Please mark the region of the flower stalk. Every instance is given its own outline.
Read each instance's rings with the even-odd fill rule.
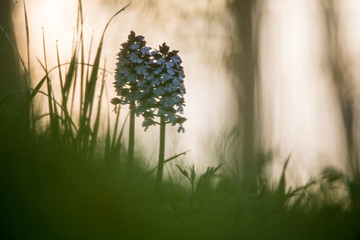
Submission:
[[[156,184],[157,190],[159,190],[161,186],[163,173],[164,164],[165,148],[165,139],[166,123],[163,116],[161,116],[160,119],[160,139],[159,150],[158,169],[157,173]]]
[[[159,124],[160,126],[160,137],[158,167],[156,182],[157,189],[159,189],[162,181],[163,175],[165,147],[165,136],[166,124],[178,125],[178,132],[184,132],[183,123],[187,120],[182,116],[185,104],[184,95],[186,91],[184,84],[185,73],[181,65],[182,61],[178,54],[178,50],[172,50],[164,43],[159,46],[159,50],[154,50],[150,52],[151,48],[146,46],[146,42],[141,35],[136,36],[132,30],[126,42],[121,44],[122,48],[119,53],[114,85],[116,89],[117,94],[121,98],[114,98],[110,101],[114,104],[130,104],[130,121],[129,134],[128,157],[128,169],[131,174],[134,158],[135,115],[145,117],[142,124],[146,131],[149,126]],[[160,119],[160,123],[155,121],[155,117]]]
[[[129,175],[132,175],[133,166],[134,158],[135,132],[135,104],[133,101],[130,105],[130,109],[129,136],[128,156],[127,162],[128,172]]]
[[[142,96],[142,89],[140,86],[144,79],[147,75],[148,61],[150,57],[149,47],[146,47],[146,42],[143,36],[135,34],[132,30],[128,37],[128,41],[121,44],[122,48],[118,54],[118,60],[116,71],[114,84],[117,94],[121,98],[112,98],[111,103],[115,105],[120,104],[128,104],[130,108],[129,136],[128,153],[127,166],[129,175],[131,176],[134,162],[135,128],[135,115],[139,115],[140,113],[137,106],[139,100]]]

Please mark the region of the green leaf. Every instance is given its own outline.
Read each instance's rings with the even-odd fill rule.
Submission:
[[[187,171],[183,169],[178,165],[176,164],[177,167],[182,174],[187,178],[189,177],[187,176],[189,176]]]
[[[286,160],[284,164],[281,176],[279,183],[278,188],[277,190],[280,198],[284,198],[285,197],[286,193],[286,178],[285,174],[287,166],[291,156],[291,154],[290,153]],[[282,199],[284,200],[286,199]]]
[[[191,177],[192,182],[194,182],[196,177],[196,173],[194,167],[194,166],[193,164],[190,168],[191,175],[190,179]]]

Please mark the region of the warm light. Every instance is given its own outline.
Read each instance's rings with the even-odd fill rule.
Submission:
[[[260,43],[263,106],[262,113],[264,118],[263,129],[265,146],[279,151],[278,159],[274,166],[280,169],[285,156],[292,152],[293,156],[290,164],[295,172],[307,173],[307,177],[318,171],[326,162],[342,167],[343,163],[335,161],[343,156],[343,136],[339,128],[340,122],[336,104],[331,93],[331,89],[326,82],[326,75],[323,70],[320,48],[322,37],[319,31],[319,10],[313,0],[303,1],[272,0],[266,2],[267,8],[264,12]],[[186,75],[185,82],[187,88],[185,116],[189,120],[185,123],[186,133],[171,141],[174,148],[169,150],[168,155],[191,150],[185,159],[204,166],[208,165],[207,158],[214,161],[213,151],[209,151],[208,144],[214,144],[222,133],[233,126],[237,117],[236,94],[230,84],[228,71],[225,66],[223,57],[232,35],[232,20],[224,7],[227,1],[194,1],[190,0],[180,6],[176,1],[166,1],[167,11],[158,11],[156,0],[152,6],[142,1],[135,1],[129,9],[115,19],[109,27],[105,40],[104,51],[108,70],[112,71],[115,67],[116,53],[130,30],[145,36],[150,46],[156,47],[164,41],[174,48],[180,50]],[[38,81],[43,74],[35,57],[43,61],[42,26],[45,32],[48,59],[50,67],[56,65],[56,51],[55,44],[58,39],[62,61],[69,60],[70,56],[76,22],[77,1],[65,0],[33,0],[27,2],[31,39],[30,38],[34,79]],[[110,16],[123,6],[123,2],[115,1],[111,4],[93,0],[83,1],[84,17],[84,42],[87,50],[94,31],[94,45],[97,45],[102,30]],[[144,134],[139,130],[136,140],[156,156],[157,148],[152,138],[155,130],[150,130]],[[346,1],[344,12],[350,11],[349,23],[356,23],[357,12],[351,8],[357,1]],[[346,32],[350,39],[354,39],[349,46],[354,47],[359,41],[352,28],[359,28],[354,25],[347,25]],[[108,74],[106,81],[110,98],[116,95],[112,89],[113,75]],[[18,6],[16,21],[16,26],[23,26],[23,13]],[[17,36],[24,36],[24,27],[18,27]],[[205,16],[206,10],[212,14],[211,18]],[[314,160],[324,157],[324,162]],[[25,53],[24,44],[19,47]],[[353,58],[358,59],[358,50]]]

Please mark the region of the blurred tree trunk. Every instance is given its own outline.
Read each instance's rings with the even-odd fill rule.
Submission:
[[[242,134],[240,159],[238,159],[238,170],[246,185],[253,186],[256,184],[256,179],[259,166],[255,163],[256,135],[256,102],[257,60],[257,47],[258,25],[261,17],[257,14],[258,0],[233,0],[228,3],[228,7],[232,14],[235,21],[236,27],[235,37],[231,47],[232,51],[228,59],[228,66],[234,77],[234,84],[237,88],[239,105],[240,110],[239,115],[239,120],[240,130]]]
[[[347,143],[347,154],[348,166],[352,179],[349,183],[350,191],[353,202],[360,211],[360,174],[359,157],[358,142],[355,140],[360,136],[356,135],[356,127],[355,123],[357,120],[355,113],[355,102],[356,102],[354,89],[353,88],[353,80],[349,67],[349,57],[343,47],[344,45],[342,37],[343,35],[339,26],[340,25],[339,8],[339,1],[329,0],[320,0],[322,9],[326,36],[324,44],[326,48],[326,56],[328,63],[330,75],[331,79],[336,91],[336,96],[339,103]]]
[[[352,78],[348,68],[348,59],[342,45],[341,33],[339,27],[339,13],[338,15],[339,6],[336,5],[337,1],[329,0],[325,1],[320,1],[322,5],[324,20],[326,31],[325,45],[328,63],[331,79],[334,85],[339,103],[346,136],[348,157],[351,170],[352,169],[357,169],[358,167],[356,148],[354,145],[355,138],[354,133],[354,122],[355,118],[354,111],[354,93],[352,87]]]

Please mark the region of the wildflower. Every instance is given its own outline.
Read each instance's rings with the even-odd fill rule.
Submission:
[[[143,36],[140,35],[136,36],[134,31],[131,31],[128,37],[128,41],[121,44],[122,48],[118,54],[118,59],[117,66],[115,70],[115,81],[114,83],[117,95],[122,97],[112,99],[111,103],[115,105],[120,104],[130,104],[130,117],[129,136],[128,161],[129,175],[132,170],[132,166],[134,155],[135,122],[135,115],[139,115],[144,111],[137,106],[138,101],[145,95],[147,94],[143,87],[144,80],[149,74],[148,72],[151,55],[149,51],[151,48],[147,47]]]
[[[136,102],[142,97],[144,93],[141,86],[141,83],[144,78],[148,76],[149,65],[148,66],[151,55],[149,51],[151,48],[146,46],[146,42],[143,36],[140,35],[136,36],[134,31],[131,31],[128,37],[128,41],[120,45],[122,46],[118,55],[118,60],[117,67],[115,71],[115,77],[116,81],[114,83],[116,90],[117,95],[122,97],[120,98],[115,98],[110,101],[114,104],[135,104],[136,109]],[[138,116],[141,112],[136,111]]]
[[[184,95],[186,91],[183,80],[185,76],[183,68],[181,65],[182,61],[176,50],[170,51],[166,43],[164,43],[158,47],[161,50],[155,50],[151,52],[152,59],[150,61],[148,65],[148,75],[141,81],[144,81],[143,85],[146,93],[139,101],[139,105],[144,111],[142,115],[145,119],[143,125],[146,129],[151,125],[155,124],[154,117],[156,116],[163,117],[165,122],[174,125],[179,124],[178,132],[184,132],[183,123],[187,120],[179,115],[183,114],[183,110],[185,105],[184,100]]]
[[[147,47],[143,36],[136,36],[132,30],[126,43],[121,44],[122,48],[119,53],[114,85],[116,89],[117,94],[121,98],[112,98],[111,103],[115,104],[130,104],[130,119],[129,136],[128,165],[130,170],[133,160],[134,149],[135,119],[135,115],[144,117],[143,126],[147,129],[150,125],[160,124],[160,143],[158,168],[157,177],[157,189],[159,188],[162,180],[164,162],[165,144],[165,134],[166,124],[179,125],[178,132],[184,132],[183,124],[187,119],[179,115],[183,113],[185,104],[184,95],[186,91],[183,80],[185,76],[183,68],[181,65],[182,61],[176,50],[170,51],[170,48],[164,43],[159,46],[159,50],[155,50],[150,53],[151,48]],[[160,117],[160,122],[155,121],[154,117]]]

